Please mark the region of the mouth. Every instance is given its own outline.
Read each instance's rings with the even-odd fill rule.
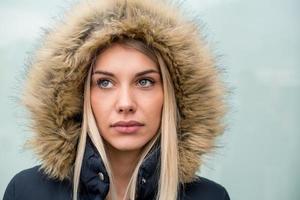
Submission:
[[[115,129],[117,132],[126,133],[133,133],[137,131],[143,126],[144,126],[144,124],[140,122],[136,121],[119,121],[115,123],[110,126]]]

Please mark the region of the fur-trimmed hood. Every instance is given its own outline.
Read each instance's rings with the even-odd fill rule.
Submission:
[[[37,155],[45,172],[51,177],[61,179],[70,177],[74,164],[76,148],[81,130],[81,120],[83,100],[83,84],[93,57],[99,48],[105,45],[114,38],[123,37],[135,38],[145,42],[159,51],[164,59],[171,74],[176,92],[176,99],[181,117],[178,134],[180,181],[191,182],[202,162],[202,156],[215,146],[214,139],[224,131],[222,120],[225,112],[224,99],[224,88],[219,75],[221,71],[217,69],[214,59],[200,35],[200,28],[195,19],[187,20],[179,13],[176,5],[162,1],[147,0],[89,0],[81,3],[70,9],[61,21],[47,31],[41,47],[37,50],[29,66],[22,100],[30,113],[31,124],[34,134],[28,143]]]

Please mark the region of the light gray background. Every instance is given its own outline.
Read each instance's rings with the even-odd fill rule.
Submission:
[[[300,143],[299,129],[300,109],[298,103],[300,99],[300,43],[299,34],[300,0],[186,0],[182,5],[188,9],[192,8],[206,25],[203,27],[209,44],[215,53],[219,55],[218,63],[228,71],[223,78],[233,89],[233,93],[229,99],[231,110],[226,120],[229,126],[223,137],[219,138],[218,143],[222,147],[205,158],[205,164],[201,170],[200,174],[224,185],[233,200],[300,200],[300,158],[298,154]],[[53,23],[53,17],[60,16],[64,8],[74,1],[55,0],[49,1],[27,0],[0,0],[0,119],[0,197],[2,197],[9,180],[19,171],[37,164],[32,153],[22,149],[23,142],[30,134],[26,127],[26,116],[15,100],[22,87],[22,77],[25,61],[38,44],[42,26],[46,27]]]

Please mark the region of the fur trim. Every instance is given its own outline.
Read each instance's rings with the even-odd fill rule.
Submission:
[[[192,181],[201,163],[202,156],[214,147],[214,139],[223,132],[224,128],[221,121],[225,111],[223,99],[225,90],[219,78],[219,72],[216,67],[214,60],[200,36],[200,28],[195,21],[188,21],[178,14],[178,8],[159,1],[129,0],[125,1],[113,0],[104,2],[100,1],[85,1],[71,9],[62,21],[57,24],[52,29],[48,30],[42,45],[37,51],[28,71],[25,90],[22,99],[31,114],[32,124],[34,135],[28,143],[33,149],[42,163],[42,167],[49,176],[54,178],[63,179],[70,177],[73,167],[78,139],[80,132],[83,97],[83,83],[92,59],[98,48],[106,44],[116,37],[128,37],[141,39],[160,51],[168,66],[175,86],[177,103],[180,110],[181,118],[179,129],[179,164],[180,179],[183,183]]]

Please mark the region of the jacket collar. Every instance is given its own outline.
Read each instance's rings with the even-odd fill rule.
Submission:
[[[80,181],[80,194],[83,199],[100,200],[104,200],[108,193],[109,189],[110,180],[102,159],[93,144],[89,138],[87,138],[87,141],[83,161],[81,170]],[[146,157],[141,165],[138,173],[137,188],[137,199],[153,199],[157,191],[158,185],[159,173],[160,163],[159,165],[160,150],[159,146],[155,145],[155,146]]]

